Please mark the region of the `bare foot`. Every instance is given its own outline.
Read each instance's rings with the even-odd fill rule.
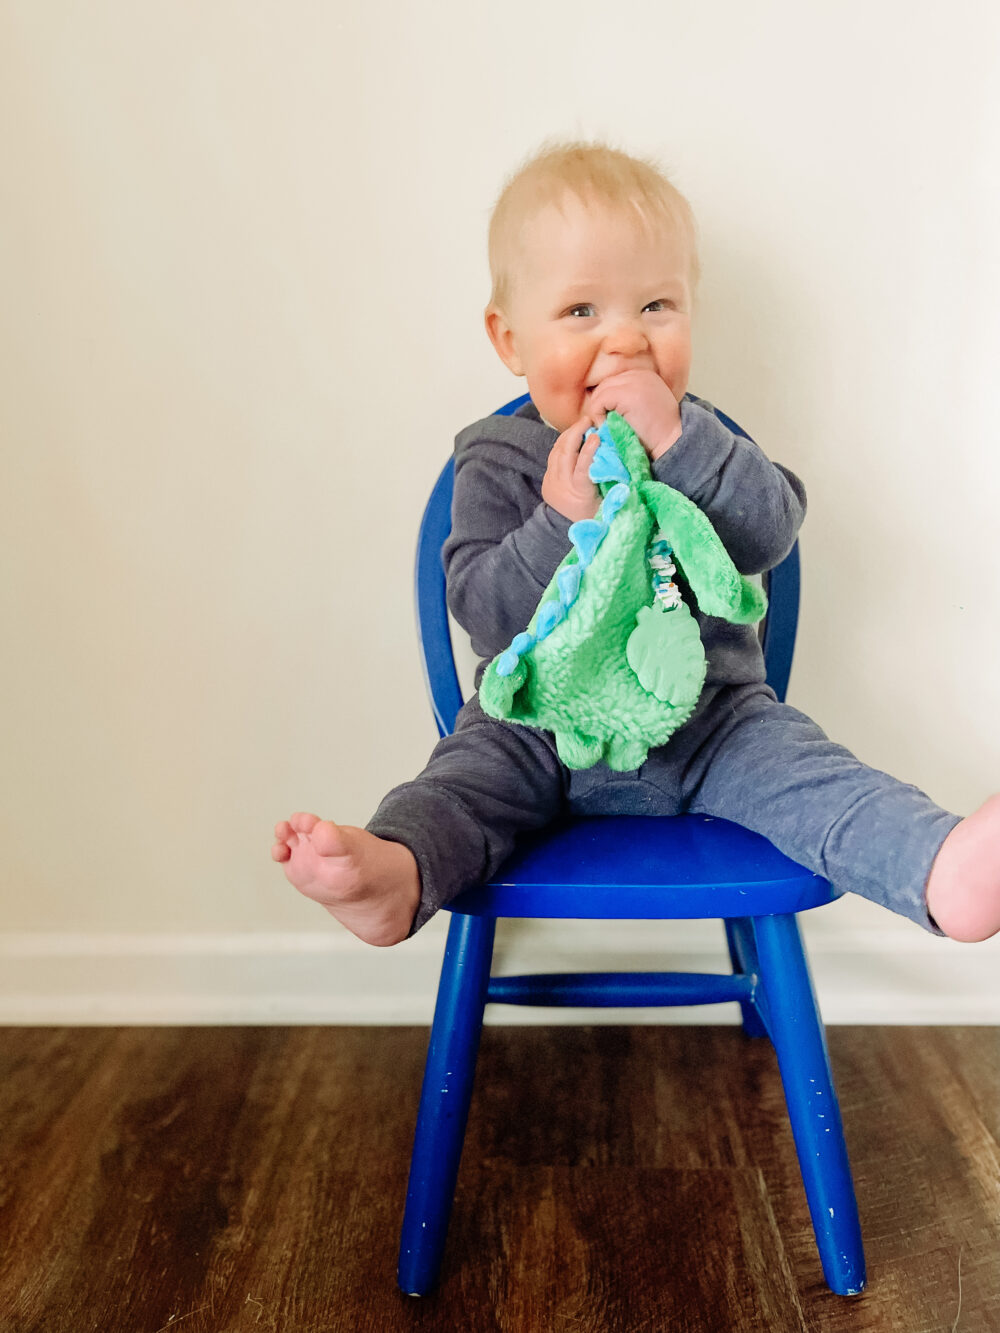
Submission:
[[[420,875],[414,856],[406,845],[382,839],[360,828],[337,825],[308,813],[299,813],[275,826],[276,843],[272,846],[272,859],[283,864],[287,878],[301,893],[321,904],[356,936],[370,944],[386,947],[407,938],[420,901]]]
[[[979,809],[956,826],[945,839],[933,863],[926,887],[926,901],[929,912],[943,932],[956,940],[971,942],[984,940],[1000,932],[1000,795],[994,795]]]

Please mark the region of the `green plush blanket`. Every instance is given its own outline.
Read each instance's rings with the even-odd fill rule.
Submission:
[[[612,412],[600,430],[601,442],[589,472],[604,497],[597,517],[570,526],[572,548],[549,583],[528,626],[489,666],[480,685],[480,702],[488,715],[553,731],[560,759],[571,769],[587,768],[602,760],[617,771],[633,771],[645,761],[649,749],[663,744],[692,714],[704,684],[706,664],[698,626],[671,577],[679,567],[703,614],[721,617],[733,623],[754,623],[763,617],[767,605],[762,591],[738,573],[707,517],[683,494],[651,478],[647,453],[624,418]]]

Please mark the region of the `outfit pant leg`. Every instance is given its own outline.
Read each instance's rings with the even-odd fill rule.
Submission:
[[[863,764],[844,747],[833,743],[809,717],[779,701],[766,686],[737,699],[691,761],[685,778],[689,811],[727,818],[764,835],[789,857],[830,881],[836,888],[857,893],[940,934],[927,912],[923,890],[940,844],[961,818],[939,807],[919,789]]]
[[[460,710],[455,732],[438,742],[425,769],[414,780],[389,791],[366,828],[373,834],[405,844],[417,860],[422,884],[421,901],[411,934],[463,889],[488,880],[513,850],[517,834],[543,827],[556,819],[565,804],[566,778],[551,737],[537,730],[495,720],[484,714],[475,698]]]

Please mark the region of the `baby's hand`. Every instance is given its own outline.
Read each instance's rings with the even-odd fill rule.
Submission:
[[[597,485],[590,480],[588,471],[600,441],[596,433],[584,443],[584,434],[594,423],[590,417],[584,417],[559,436],[550,452],[541,490],[542,499],[563,516],[574,521],[592,518],[597,512],[602,497]]]
[[[592,394],[588,406],[591,413],[600,422],[612,410],[624,416],[638,436],[651,460],[657,459],[675,443],[681,434],[681,419],[679,405],[670,388],[654,371],[637,369],[620,372],[604,380]]]

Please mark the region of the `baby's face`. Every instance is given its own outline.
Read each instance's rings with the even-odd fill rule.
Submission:
[[[587,415],[591,392],[607,377],[629,369],[651,369],[665,382],[679,402],[687,389],[691,359],[691,257],[687,242],[679,235],[657,234],[599,204],[588,205],[569,195],[561,211],[549,206],[526,224],[520,245],[521,262],[513,284],[509,310],[486,320],[492,341],[508,367],[527,379],[529,392],[542,418],[561,432]]]

